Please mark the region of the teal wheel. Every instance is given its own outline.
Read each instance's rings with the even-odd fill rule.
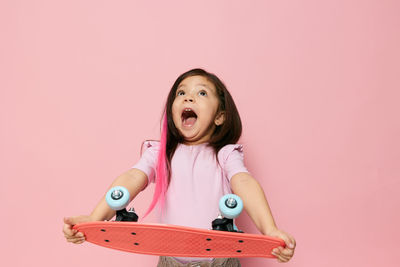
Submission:
[[[124,187],[120,186],[117,186],[112,188],[107,192],[106,197],[106,201],[110,208],[114,210],[121,210],[125,208],[129,203],[130,195],[128,190]]]
[[[233,219],[239,216],[243,209],[243,203],[240,197],[236,195],[232,194],[227,194],[222,197],[219,202],[219,209],[222,216],[229,219]]]

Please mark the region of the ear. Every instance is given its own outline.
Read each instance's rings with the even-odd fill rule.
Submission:
[[[224,123],[225,119],[225,113],[226,112],[223,111],[219,112],[214,121],[215,125],[218,126],[222,125]]]

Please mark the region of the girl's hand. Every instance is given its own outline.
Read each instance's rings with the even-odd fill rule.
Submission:
[[[67,241],[76,244],[82,244],[85,240],[83,233],[76,231],[78,230],[72,229],[73,225],[80,223],[93,221],[93,220],[90,216],[86,216],[84,215],[82,216],[68,217],[64,218],[64,222],[63,231],[65,237]]]
[[[280,247],[273,249],[272,254],[277,257],[278,261],[281,262],[287,262],[293,257],[295,248],[296,246],[296,242],[294,238],[288,234],[278,229],[275,229],[267,233],[268,236],[275,237],[285,240],[284,241],[286,245],[286,248]]]

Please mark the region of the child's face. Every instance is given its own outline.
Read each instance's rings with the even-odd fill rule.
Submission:
[[[208,141],[215,129],[216,125],[221,125],[224,120],[224,112],[218,112],[219,102],[216,89],[213,83],[209,82],[204,76],[192,76],[184,79],[179,85],[177,89],[175,99],[172,105],[172,115],[175,126],[184,137],[185,139],[185,143],[191,145],[200,144]]]

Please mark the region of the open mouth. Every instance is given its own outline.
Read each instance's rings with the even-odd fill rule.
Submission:
[[[182,113],[182,117],[181,115],[183,126],[188,127],[190,127],[194,125],[197,119],[197,115],[193,110],[189,108],[185,108]]]

